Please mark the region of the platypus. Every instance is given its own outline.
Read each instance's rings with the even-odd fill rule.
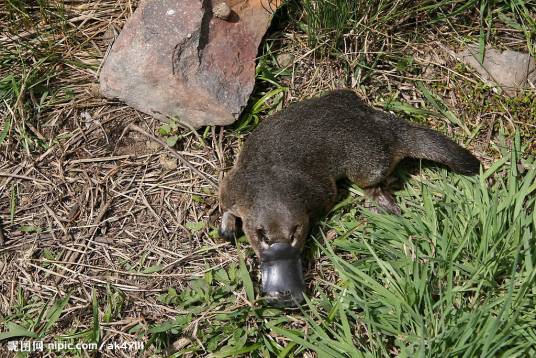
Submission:
[[[350,180],[361,188],[389,213],[399,214],[400,210],[391,194],[387,191],[384,184],[400,161],[407,157],[426,159],[441,163],[458,173],[470,175],[479,173],[480,162],[473,154],[438,132],[407,121],[369,106],[350,89],[332,91],[323,96],[295,103],[262,121],[246,140],[234,166],[223,179],[219,188],[220,206],[223,214],[219,233],[228,240],[237,234],[237,218],[241,220],[243,230],[260,261],[262,273],[262,290],[269,303],[280,306],[294,306],[303,302],[304,284],[301,262],[301,252],[313,224],[329,211],[340,198],[337,183],[342,179]]]

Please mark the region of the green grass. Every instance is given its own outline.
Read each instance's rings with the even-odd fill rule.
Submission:
[[[275,55],[271,48],[271,42],[266,42],[263,44],[262,55],[258,61],[256,68],[256,80],[255,87],[246,107],[239,119],[232,127],[239,134],[248,133],[258,125],[262,116],[269,114],[282,109],[284,95],[288,88],[280,83],[281,78],[288,76],[288,70],[284,69],[279,69],[276,64]]]
[[[472,0],[468,1],[454,0],[432,1],[410,1],[406,0],[390,1],[377,0],[373,1],[319,0],[289,1],[290,7],[299,7],[303,8],[303,13],[299,13],[302,21],[298,22],[299,26],[308,34],[307,38],[312,46],[323,44],[333,49],[341,46],[341,41],[346,34],[360,35],[371,34],[375,31],[396,35],[416,25],[422,24],[421,26],[448,22],[455,16],[468,16],[475,15],[479,17],[478,37],[480,45],[484,46],[489,39],[495,21],[501,21],[513,28],[524,32],[529,51],[534,52],[533,42],[536,37],[536,21],[534,17],[534,8],[536,2],[532,1],[507,0],[501,1],[482,1]]]
[[[281,329],[280,333],[290,338],[296,336],[305,340],[303,344],[319,353],[326,352],[331,356],[344,356],[344,352],[354,352],[351,356],[384,356],[394,353],[403,357],[428,356],[483,356],[523,357],[536,355],[536,269],[534,265],[536,258],[536,170],[534,158],[523,163],[529,169],[522,175],[513,163],[520,163],[518,137],[516,147],[479,177],[467,178],[449,174],[442,170],[419,182],[410,182],[401,196],[404,209],[400,218],[364,212],[368,224],[356,224],[354,215],[338,215],[340,220],[328,221],[325,226],[334,228],[341,236],[332,242],[320,240],[323,254],[328,255],[340,278],[333,284],[335,300],[311,301],[305,316],[312,330],[306,336],[301,332]],[[490,176],[496,180],[494,184],[487,184]],[[320,301],[324,312],[317,312]]]
[[[307,249],[308,260],[320,261],[307,305],[300,311],[286,312],[256,304],[252,306],[236,306],[236,293],[244,289],[249,302],[255,302],[254,284],[244,261],[208,271],[202,278],[191,281],[186,289],[179,291],[172,288],[159,297],[159,302],[180,312],[174,319],[153,324],[138,323],[128,331],[145,342],[151,351],[167,352],[172,343],[180,340],[187,345],[169,356],[178,357],[185,353],[199,354],[214,353],[215,358],[235,355],[297,357],[310,350],[329,357],[422,356],[487,356],[522,357],[536,355],[536,210],[536,163],[534,158],[524,159],[518,136],[512,148],[503,150],[504,156],[478,177],[463,177],[439,168],[423,169],[420,176],[408,179],[404,189],[398,193],[403,214],[399,217],[374,213],[360,207],[362,192],[350,186],[350,196],[316,230],[317,243]],[[53,333],[67,302],[67,296],[48,304],[26,301],[21,295],[19,306],[13,308],[4,325],[9,331],[0,338],[19,336],[45,338]],[[78,331],[72,320],[72,329],[54,337],[68,341],[98,342],[102,325],[121,316],[124,295],[109,288],[100,301],[102,310],[99,315],[97,296],[93,296],[93,324]],[[326,240],[322,233],[335,229],[338,235],[334,241]]]
[[[487,171],[470,179],[439,168],[424,168],[419,175],[410,177],[403,169],[400,174],[406,181],[403,190],[396,193],[404,214],[400,217],[377,214],[362,208],[363,194],[357,187],[349,187],[350,194],[316,227],[306,252],[310,299],[301,310],[285,311],[264,306],[258,295],[258,271],[245,237],[239,238],[239,258],[215,269],[207,262],[205,276],[191,277],[156,297],[134,296],[111,285],[97,286],[88,291],[84,308],[67,286],[60,289],[67,293],[46,301],[21,288],[14,289],[15,302],[2,314],[0,340],[35,339],[101,343],[123,318],[134,321],[120,335],[145,342],[147,352],[165,356],[206,356],[299,357],[314,351],[319,357],[442,356],[536,356],[536,299],[535,278],[536,242],[535,147],[526,148],[535,135],[536,97],[530,92],[508,99],[486,84],[467,81],[472,72],[462,66],[448,75],[459,105],[451,104],[446,81],[410,80],[390,83],[384,73],[417,78],[424,72],[409,50],[402,49],[407,43],[423,44],[439,24],[448,27],[449,46],[467,43],[500,44],[500,27],[518,30],[526,51],[535,52],[535,1],[378,1],[306,0],[289,2],[280,15],[280,23],[292,21],[292,44],[303,42],[318,64],[326,57],[345,66],[343,77],[357,76],[357,89],[363,91],[374,104],[418,122],[431,123],[445,133],[452,129],[460,143],[473,144],[489,130],[493,138],[479,154],[487,161]],[[8,1],[2,18],[11,36],[28,30],[28,40],[0,47],[0,109],[7,119],[0,124],[0,146],[8,145],[14,159],[39,155],[56,139],[46,131],[56,108],[86,94],[82,88],[95,79],[88,75],[82,85],[68,81],[72,68],[84,69],[88,62],[77,59],[82,52],[90,51],[102,32],[86,37],[68,19],[65,7],[49,1],[26,2]],[[274,58],[286,49],[275,35],[265,40],[258,65],[256,88],[241,119],[225,132],[230,137],[244,137],[267,115],[282,108],[287,94],[301,92],[289,82],[293,69],[281,69]],[[162,314],[137,321],[126,313],[133,300],[146,300],[146,305],[160,305],[155,310]],[[161,264],[145,264],[148,253],[138,263],[126,259],[119,267],[126,272],[148,275],[162,271]],[[158,128],[170,145],[183,141],[187,136],[172,120]],[[8,213],[4,221],[13,220],[22,190],[14,183],[6,193]],[[201,235],[207,223],[198,221],[182,223],[190,230]],[[495,112],[499,117],[489,125],[478,116]],[[57,260],[53,247],[42,252],[43,259]],[[44,229],[26,225],[21,231],[35,234]],[[57,352],[65,356],[90,356],[88,352]],[[215,141],[206,127],[201,142]],[[210,227],[205,249],[214,238],[215,227]],[[408,95],[419,100],[410,104]],[[400,95],[409,84],[413,88]]]
[[[27,156],[45,151],[55,142],[57,138],[48,138],[47,133],[54,124],[48,121],[57,107],[71,103],[76,94],[81,94],[80,83],[71,83],[72,87],[67,84],[75,69],[88,69],[95,70],[99,67],[97,61],[90,65],[82,59],[85,55],[95,53],[90,38],[67,20],[68,14],[63,3],[48,0],[30,1],[10,0],[1,5],[0,20],[2,27],[3,42],[0,46],[0,114],[4,117],[0,137],[0,145],[9,139]]]
[[[300,356],[305,351],[315,351],[321,356],[386,356],[394,354],[404,357],[425,356],[531,356],[536,354],[536,289],[535,245],[536,229],[536,168],[534,159],[520,159],[521,147],[518,137],[514,147],[480,176],[469,178],[449,173],[443,169],[425,169],[422,178],[410,180],[400,194],[403,214],[400,218],[362,210],[363,217],[356,213],[356,203],[361,200],[361,192],[351,187],[351,198],[320,226],[323,232],[333,228],[340,236],[331,242],[322,238],[309,250],[310,260],[330,259],[321,270],[336,273],[336,281],[324,281],[318,277],[307,306],[290,316],[276,309],[259,307],[242,309],[237,311],[225,309],[234,300],[230,293],[250,280],[240,267],[232,266],[227,270],[220,269],[191,284],[191,288],[179,294],[171,291],[163,297],[166,303],[173,303],[190,313],[178,316],[176,320],[150,328],[161,344],[189,331],[188,327],[198,317],[204,317],[197,335],[206,350],[218,356],[230,356],[241,353],[257,356]],[[191,347],[180,352],[175,356],[188,352],[202,353],[202,347],[193,342]],[[273,339],[278,336],[287,337],[286,343]],[[528,169],[518,173],[518,162]]]

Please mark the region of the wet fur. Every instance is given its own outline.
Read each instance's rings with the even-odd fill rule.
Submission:
[[[401,159],[408,157],[427,159],[445,164],[455,171],[465,174],[477,174],[481,163],[468,151],[436,131],[419,126],[368,106],[351,90],[337,90],[320,97],[293,104],[284,110],[264,120],[247,139],[235,166],[226,176],[220,186],[220,201],[224,216],[221,229],[223,235],[228,237],[235,236],[236,218],[242,218],[244,232],[259,256],[262,250],[262,242],[293,242],[301,248],[308,234],[310,225],[328,212],[338,200],[337,181],[346,178],[363,188],[386,210],[393,213],[400,212],[390,193],[382,189],[382,183],[387,179]]]

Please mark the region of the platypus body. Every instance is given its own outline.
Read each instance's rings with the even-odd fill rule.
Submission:
[[[286,306],[301,303],[304,287],[300,258],[303,247],[312,225],[332,208],[339,198],[337,182],[342,179],[348,179],[362,188],[378,202],[379,206],[392,213],[400,213],[392,196],[381,186],[404,157],[427,159],[441,163],[459,173],[471,175],[479,172],[480,162],[470,152],[434,130],[419,126],[368,106],[352,90],[335,90],[324,96],[299,102],[264,120],[246,140],[235,166],[225,177],[220,186],[220,203],[223,213],[220,234],[228,239],[235,236],[238,217],[242,222],[242,228],[261,262],[263,291],[271,303]]]

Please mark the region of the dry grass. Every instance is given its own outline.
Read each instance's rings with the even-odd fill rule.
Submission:
[[[136,1],[105,1],[97,2],[52,2],[25,8],[29,15],[17,12],[14,3],[0,5],[0,22],[8,27],[0,36],[2,60],[0,79],[14,77],[3,84],[5,101],[0,105],[1,128],[9,128],[5,141],[0,144],[0,226],[6,243],[0,249],[0,314],[31,326],[47,338],[91,329],[94,323],[92,310],[95,291],[100,317],[110,308],[112,312],[109,321],[100,323],[103,341],[130,341],[146,336],[150,326],[189,312],[162,302],[160,295],[172,287],[179,291],[215,269],[240,264],[236,246],[218,239],[215,230],[218,217],[217,191],[210,181],[217,181],[232,164],[243,137],[232,128],[211,128],[198,132],[182,131],[177,150],[197,171],[181,164],[165,149],[139,132],[123,130],[135,122],[150,133],[156,133],[160,123],[119,103],[103,99],[97,92],[97,75],[101,60],[115,35],[136,7]],[[535,135],[534,93],[527,93],[526,102],[520,103],[496,95],[466,68],[459,66],[453,54],[462,41],[479,31],[472,27],[444,27],[435,25],[420,32],[385,33],[373,28],[365,39],[358,33],[344,35],[342,49],[330,56],[321,55],[322,42],[311,47],[304,34],[292,27],[284,27],[270,36],[266,42],[274,51],[264,51],[270,72],[279,83],[289,87],[284,103],[310,97],[332,88],[353,87],[373,104],[427,123],[464,141],[487,165],[495,159],[501,149],[497,134],[501,130],[508,135],[520,128],[526,139]],[[196,341],[197,330],[222,311],[235,312],[251,305],[244,289],[233,291],[226,305],[198,314],[175,343],[180,349]],[[35,321],[40,311],[68,294],[70,303],[51,331],[43,332],[44,323]],[[310,264],[308,278],[320,277],[319,282],[310,282],[312,287],[328,287],[337,278],[332,268],[320,257]],[[436,112],[418,87],[420,82],[442,101],[467,128],[455,124]],[[503,28],[493,39],[499,46],[523,48],[523,33]],[[291,53],[296,61],[284,71],[274,65],[273,56],[278,53]],[[291,325],[298,329],[307,325],[297,317]],[[409,103],[413,109],[393,107],[391,103]],[[287,340],[274,333],[272,338],[283,346]],[[128,352],[106,352],[107,356],[129,356]],[[256,266],[251,255],[247,260],[247,267]],[[250,320],[248,324],[255,329],[257,320]],[[268,100],[268,112],[276,105]]]
[[[0,311],[3,316],[12,315],[20,303],[20,296],[41,306],[53,302],[69,293],[73,304],[58,323],[59,327],[74,327],[81,331],[91,323],[92,290],[105,298],[107,288],[119,289],[125,303],[119,318],[103,326],[105,340],[132,340],[134,336],[125,332],[139,322],[146,324],[174,317],[181,312],[157,302],[156,296],[172,286],[179,290],[189,281],[216,267],[220,267],[237,260],[236,248],[209,235],[219,214],[214,186],[171,156],[167,150],[136,131],[122,132],[129,123],[138,123],[152,133],[161,125],[152,119],[121,104],[102,99],[97,92],[97,75],[100,62],[110,43],[110,32],[121,28],[137,4],[128,1],[83,3],[74,1],[63,4],[65,27],[60,29],[38,16],[44,22],[21,27],[13,22],[11,32],[2,35],[3,56],[13,55],[12,62],[1,67],[0,78],[13,74],[21,85],[15,99],[0,106],[0,117],[12,122],[6,142],[1,145],[0,178],[0,212],[6,243],[0,250]],[[197,169],[215,181],[232,162],[233,137],[224,136],[224,128],[211,128],[205,138],[195,133],[184,133],[179,152]],[[47,86],[49,104],[37,111],[38,103],[43,92],[38,86]],[[32,74],[51,75],[45,83],[37,84],[30,82]],[[7,7],[1,6],[1,23],[9,19]],[[57,11],[58,4],[50,3],[51,11]],[[39,54],[49,58],[41,65]],[[245,305],[245,300],[238,298],[236,305]],[[51,48],[44,48],[49,41],[54,43]]]
[[[296,61],[289,69],[291,74],[281,81],[290,88],[287,100],[293,101],[308,98],[331,89],[346,87],[353,88],[373,105],[394,111],[413,120],[422,121],[435,128],[460,137],[469,137],[484,157],[492,145],[490,141],[500,128],[505,129],[510,137],[519,128],[527,140],[536,135],[536,98],[533,87],[512,100],[484,82],[478,75],[460,63],[457,53],[478,34],[478,28],[451,24],[419,28],[419,32],[385,32],[369,28],[363,29],[367,36],[358,31],[343,35],[341,49],[326,57],[320,50],[329,43],[329,39],[311,48],[308,44],[306,35],[294,32],[286,33],[272,40],[281,47],[276,53],[290,53]],[[499,48],[521,51],[527,51],[523,32],[501,27],[489,41]],[[469,129],[479,128],[472,135],[455,123],[451,123],[427,101],[417,83],[423,84]],[[414,108],[393,106],[393,102],[409,104]]]

